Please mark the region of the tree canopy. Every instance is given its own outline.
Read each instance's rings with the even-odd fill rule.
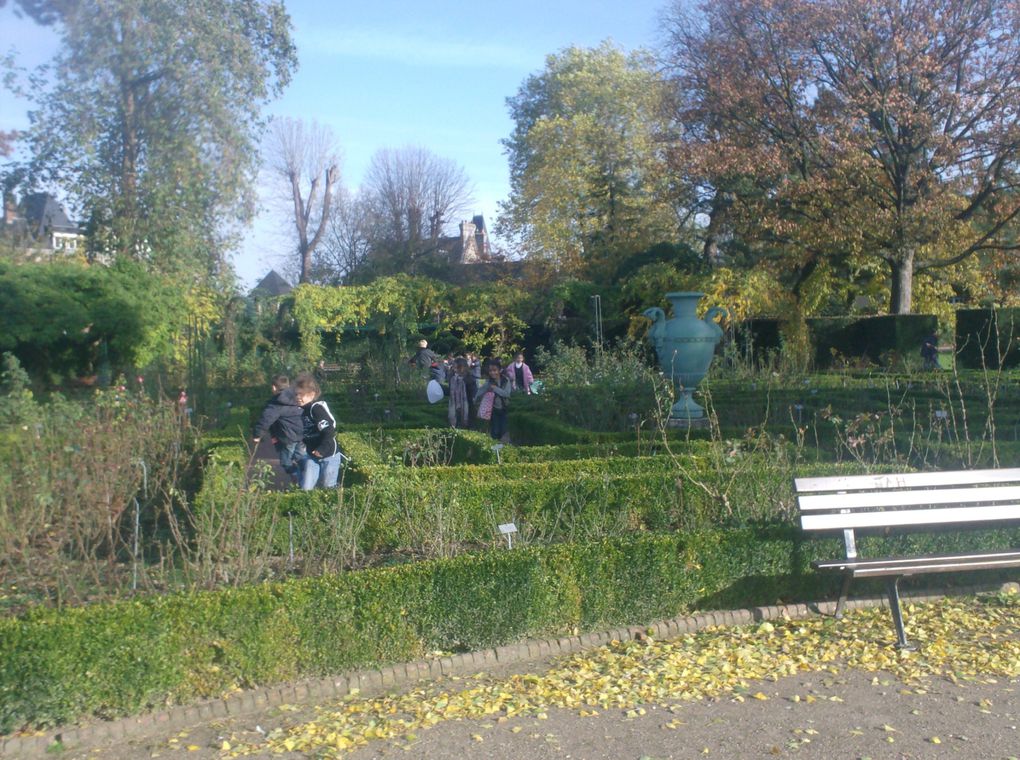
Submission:
[[[340,178],[340,158],[334,135],[330,129],[313,121],[309,126],[297,119],[282,118],[274,119],[270,134],[269,169],[283,182],[297,236],[296,248],[300,266],[299,283],[310,283],[312,278],[313,253],[323,239],[334,210],[333,195]]]
[[[612,271],[621,257],[654,243],[675,238],[677,221],[668,200],[668,187],[656,136],[661,132],[664,85],[647,53],[625,53],[608,42],[592,49],[572,47],[547,57],[544,71],[529,77],[507,102],[515,130],[504,143],[510,166],[510,196],[502,207],[499,230],[514,237],[526,255],[548,259],[565,271]]]
[[[137,263],[121,262],[111,267],[88,266],[77,262],[12,265],[0,261],[0,298],[6,306],[0,313],[0,351],[12,351],[24,366],[37,374],[53,378],[94,374],[103,361],[114,369],[126,370],[147,365],[158,358],[171,356],[173,349],[173,339],[189,317],[185,295],[175,283],[146,273]]]
[[[361,190],[363,233],[367,240],[370,252],[365,262],[369,271],[360,273],[376,276],[398,273],[422,274],[423,267],[433,270],[440,239],[460,214],[470,207],[472,192],[471,184],[463,168],[453,160],[440,157],[422,147],[408,146],[397,150],[384,149],[376,152],[371,158]]]
[[[804,274],[816,264],[872,256],[889,268],[892,312],[910,312],[915,274],[958,263],[974,255],[1007,255],[1015,251],[1014,228],[1020,208],[1016,186],[1020,157],[1020,85],[1020,11],[1015,4],[986,0],[718,0],[692,9],[677,1],[669,27],[672,77],[684,143],[674,155],[677,171],[726,198],[733,230]]]
[[[36,180],[61,185],[88,223],[92,253],[139,260],[155,271],[219,274],[233,225],[249,220],[253,207],[253,183],[257,165],[261,107],[288,83],[297,61],[287,14],[280,0],[110,0],[106,2],[18,3],[33,17],[58,23],[63,43],[31,119],[30,139]]]

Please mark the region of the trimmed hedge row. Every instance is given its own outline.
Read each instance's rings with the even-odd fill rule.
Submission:
[[[37,609],[19,618],[0,619],[0,732],[69,722],[91,716],[113,717],[246,687],[419,658],[434,650],[468,650],[501,645],[521,639],[665,618],[696,609],[728,608],[822,597],[834,589],[831,581],[808,571],[811,559],[832,556],[839,550],[835,538],[805,543],[796,528],[780,527],[647,536],[631,539],[487,553],[345,574],[212,592],[194,592],[65,610]],[[866,552],[1005,546],[1017,540],[1017,531],[983,531],[978,535],[937,535],[904,539],[867,538],[861,548]]]
[[[865,357],[876,363],[889,353],[894,352],[902,357],[918,357],[921,340],[937,329],[937,318],[931,315],[909,314],[888,315],[861,317],[832,317],[812,318],[806,319],[814,354],[815,367],[824,368],[832,366],[835,352],[847,357]]]
[[[339,517],[353,510],[364,510],[364,526],[356,537],[359,555],[432,552],[440,535],[446,552],[495,545],[501,541],[495,526],[512,520],[519,527],[521,542],[547,543],[607,537],[661,530],[695,530],[753,524],[790,522],[793,509],[792,470],[768,465],[762,457],[755,457],[756,465],[738,474],[700,472],[697,481],[684,477],[666,457],[653,458],[549,463],[545,465],[390,470],[392,477],[373,477],[371,484],[334,491],[290,492],[265,496],[266,513],[276,509],[278,527],[270,542],[281,556],[288,550],[288,535],[282,528],[284,515],[292,515],[296,543],[307,551],[328,545]],[[812,475],[860,473],[893,470],[848,463],[810,465]],[[611,462],[621,463],[616,473],[599,473],[599,466]],[[577,470],[563,469],[560,465],[577,465]],[[273,521],[264,521],[266,531]]]
[[[1020,332],[1020,310],[1014,308],[961,309],[955,312],[955,334],[958,362],[961,366],[973,369],[983,369],[1014,368],[1020,365],[1020,353],[1018,339]]]
[[[420,657],[433,650],[464,650],[497,645],[528,637],[669,616],[693,607],[704,595],[721,594],[750,603],[754,598],[737,590],[740,577],[773,578],[771,583],[756,582],[755,593],[771,588],[766,600],[812,585],[783,579],[788,575],[802,576],[805,564],[790,535],[743,532],[700,536],[655,536],[636,540],[493,553],[343,575],[214,592],[193,593],[59,611],[38,610],[22,618],[0,620],[0,731],[8,732],[21,726],[58,724],[91,715],[110,716],[128,714],[160,704],[219,694],[236,686],[247,686]]]

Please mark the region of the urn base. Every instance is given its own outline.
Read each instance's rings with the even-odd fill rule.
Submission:
[[[694,401],[690,390],[685,389],[681,389],[677,400],[672,406],[670,412],[669,419],[670,425],[675,420],[683,422],[702,419],[706,418],[704,408]]]

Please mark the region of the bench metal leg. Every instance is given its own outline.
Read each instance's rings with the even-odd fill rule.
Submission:
[[[899,649],[911,649],[913,648],[906,639],[904,626],[901,611],[898,584],[900,576],[887,579],[887,586],[890,608],[896,630]]]
[[[844,610],[852,577],[850,573],[845,573],[843,579],[839,597],[834,615],[835,618],[841,618]]]

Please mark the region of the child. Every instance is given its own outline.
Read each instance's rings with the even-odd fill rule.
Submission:
[[[495,440],[506,443],[508,439],[507,409],[511,392],[511,382],[509,378],[504,376],[498,360],[490,360],[486,367],[486,380],[475,395],[475,401],[479,402],[478,416],[483,419],[490,419],[490,436]]]
[[[336,430],[336,422],[325,401],[319,398],[321,391],[318,383],[311,374],[302,373],[295,380],[296,398],[302,409],[303,437],[306,454],[301,463],[300,484],[302,490],[313,490],[318,483],[325,488],[335,487],[338,481],[342,455],[335,438]]]
[[[933,332],[923,339],[920,352],[922,357],[924,369],[929,370],[933,369],[937,370],[941,368],[938,359],[938,339],[937,334]]]
[[[533,392],[531,387],[534,382],[532,371],[524,361],[524,355],[520,352],[516,354],[514,362],[508,366],[505,372],[511,383],[512,390],[517,391],[524,391],[529,395]]]
[[[301,404],[297,401],[295,390],[290,385],[288,377],[282,374],[274,377],[271,384],[273,396],[266,404],[260,417],[253,427],[253,441],[256,446],[267,431],[271,434],[273,444],[277,451],[281,467],[296,481],[298,470],[298,463],[304,454],[302,441],[303,429]]]
[[[477,389],[477,381],[469,371],[468,361],[463,357],[458,357],[452,363],[453,367],[447,387],[448,403],[448,420],[451,427],[456,428],[465,428],[469,427],[470,409],[470,403],[474,399]]]

